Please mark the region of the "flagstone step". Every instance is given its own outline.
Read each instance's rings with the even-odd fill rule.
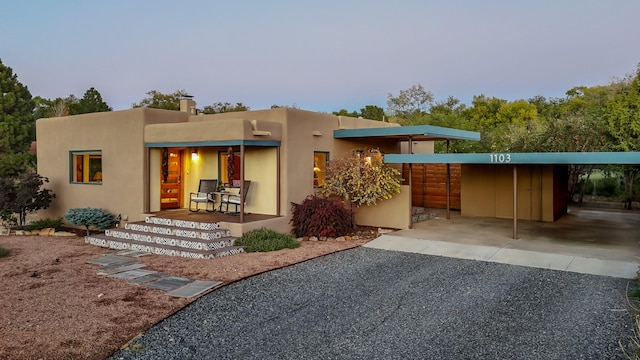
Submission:
[[[103,234],[96,234],[85,237],[85,243],[103,247],[121,250],[131,250],[147,252],[160,255],[178,256],[182,257],[191,258],[207,259],[230,255],[244,252],[244,248],[237,246],[227,246],[215,249],[204,249],[190,248],[157,243],[116,238]]]

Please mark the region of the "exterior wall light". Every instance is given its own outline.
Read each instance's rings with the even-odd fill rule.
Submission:
[[[197,148],[194,148],[191,153],[191,158],[193,161],[197,161],[199,157]]]

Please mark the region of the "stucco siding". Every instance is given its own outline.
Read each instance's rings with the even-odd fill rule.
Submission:
[[[143,212],[144,174],[145,150],[142,138],[145,110],[129,111],[107,112],[57,118],[39,119],[36,124],[38,147],[38,173],[50,179],[50,186],[57,196],[48,210],[41,212],[42,216],[61,217],[69,208],[94,207],[103,208],[115,214],[134,215]],[[70,183],[70,151],[99,150],[102,155],[102,184]]]

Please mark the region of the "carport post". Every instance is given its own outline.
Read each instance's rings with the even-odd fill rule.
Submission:
[[[409,229],[413,229],[413,225],[412,206],[413,208],[412,199],[412,163],[408,163],[408,172],[409,196],[410,199],[409,204],[410,202],[409,211],[410,216],[409,223]],[[412,137],[410,134],[408,137],[408,153],[411,154],[413,153],[412,148]]]
[[[518,214],[517,210],[518,206],[517,207],[518,202],[517,193],[517,169],[516,165],[513,165],[513,220],[513,239],[517,239],[518,227]]]
[[[450,169],[450,164],[448,161],[446,164],[446,218],[450,220],[450,176],[451,178]],[[450,143],[450,142],[447,138],[446,143],[446,153],[449,153]]]

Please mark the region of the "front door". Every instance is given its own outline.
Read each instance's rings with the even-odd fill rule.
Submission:
[[[182,188],[181,184],[182,172],[182,162],[183,150],[172,148],[163,148],[162,152],[161,179],[161,210],[180,208],[182,201]]]

